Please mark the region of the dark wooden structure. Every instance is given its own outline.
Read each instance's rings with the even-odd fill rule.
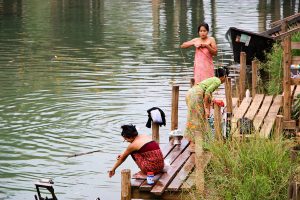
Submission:
[[[232,27],[229,28],[225,35],[230,44],[233,51],[234,61],[238,63],[240,62],[240,53],[244,51],[247,55],[246,61],[247,65],[251,65],[252,60],[255,58],[261,61],[265,61],[265,53],[270,51],[274,43],[278,40],[282,40],[288,36],[296,32],[300,31],[300,13],[296,14],[288,17],[277,21],[272,23],[270,29],[264,32],[260,33],[256,33],[249,31]],[[285,27],[281,26],[285,23]]]

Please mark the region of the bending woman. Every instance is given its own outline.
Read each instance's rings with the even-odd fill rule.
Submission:
[[[183,48],[188,48],[192,46],[196,47],[195,48],[194,65],[194,74],[195,84],[196,84],[206,79],[214,76],[214,71],[213,56],[217,55],[217,47],[215,39],[212,37],[208,37],[209,27],[207,23],[201,23],[198,27],[198,31],[199,37],[183,43],[180,47]]]
[[[109,177],[111,177],[115,174],[115,170],[124,162],[129,155],[131,155],[133,159],[140,169],[142,173],[147,174],[147,172],[153,172],[156,174],[162,171],[164,167],[164,159],[162,153],[158,144],[154,141],[153,141],[151,137],[144,134],[139,135],[134,125],[122,125],[122,131],[121,135],[123,136],[124,140],[130,143],[127,148],[122,154],[118,156],[117,160],[113,167],[109,172]]]
[[[225,79],[228,74],[226,70],[222,68],[218,68],[216,71],[216,77],[212,77],[205,80],[193,86],[188,92],[186,96],[186,102],[188,111],[187,116],[187,120],[185,132],[185,136],[191,143],[191,151],[194,151],[193,147],[195,142],[194,135],[195,131],[199,131],[203,136],[207,131],[207,119],[210,115],[210,108],[211,104],[212,94],[222,83],[224,83]]]

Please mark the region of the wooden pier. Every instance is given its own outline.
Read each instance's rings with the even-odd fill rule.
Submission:
[[[300,43],[292,43],[290,37],[287,33],[282,42],[284,50],[283,57],[283,69],[284,73],[283,82],[283,94],[274,96],[257,93],[257,79],[258,61],[252,61],[252,81],[251,96],[245,96],[246,88],[246,54],[241,51],[240,64],[240,71],[238,81],[235,82],[237,87],[237,93],[235,98],[232,94],[231,78],[227,77],[225,84],[225,93],[217,90],[215,97],[224,101],[226,105],[224,109],[214,104],[214,120],[215,139],[222,140],[227,136],[222,129],[222,123],[224,123],[224,118],[221,113],[225,113],[225,122],[229,121],[230,127],[230,134],[228,139],[235,138],[253,137],[268,138],[272,137],[277,138],[282,137],[284,130],[288,130],[299,131],[299,119],[295,120],[291,119],[291,109],[293,100],[300,92],[300,78],[291,78],[290,69],[291,64],[299,64],[300,58],[291,56],[291,49],[300,49]],[[204,171],[212,156],[209,152],[204,151],[202,147],[202,138],[200,132],[195,132],[195,138],[196,144],[194,153],[189,152],[189,144],[187,140],[183,139],[180,144],[174,144],[171,137],[169,144],[160,145],[167,165],[164,171],[154,177],[155,183],[152,185],[147,184],[146,177],[135,178],[135,174],[132,175],[130,170],[126,169],[122,170],[122,181],[121,200],[142,199],[154,199],[177,200],[185,199],[188,195],[191,189],[196,189],[200,194],[204,194]],[[171,131],[178,128],[178,100],[179,86],[172,86],[172,95]],[[242,125],[241,123],[244,118],[250,123],[251,133],[247,134],[241,132]],[[152,134],[153,140],[159,141],[159,126],[153,122],[152,127]],[[299,195],[291,194],[296,197],[292,199],[298,199]],[[297,182],[296,187],[293,191],[298,191]],[[283,22],[282,30],[285,30]]]

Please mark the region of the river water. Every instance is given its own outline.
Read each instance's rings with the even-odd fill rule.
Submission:
[[[175,0],[51,0],[0,0],[0,200],[32,200],[35,193],[34,182],[41,178],[53,177],[55,190],[59,199],[95,199],[99,197],[103,200],[120,199],[120,170],[126,168],[138,170],[130,158],[120,167],[113,178],[108,178],[107,172],[113,165],[118,154],[126,148],[127,144],[122,142],[120,135],[120,126],[129,123],[136,124],[140,133],[150,134],[151,130],[145,127],[148,118],[146,110],[157,105],[166,113],[167,126],[161,126],[161,141],[166,143],[170,130],[171,92],[172,83],[180,85],[179,120],[179,129],[184,129],[186,110],[184,99],[185,92],[189,87],[189,80],[192,76],[193,49],[181,50],[177,47],[182,42],[196,37],[196,30],[199,22],[206,21],[211,27],[210,34],[216,38],[219,49],[215,62],[228,65],[233,63],[230,47],[224,36],[230,26],[257,32],[265,31],[270,22],[299,12],[299,1],[291,0],[255,0],[241,1],[189,0],[185,1]],[[94,149],[102,152],[71,158],[65,157],[74,153],[93,151]]]

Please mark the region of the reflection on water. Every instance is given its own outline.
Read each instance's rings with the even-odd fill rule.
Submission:
[[[180,129],[184,128],[186,110],[184,98],[192,73],[193,49],[179,50],[179,44],[196,36],[196,30],[199,22],[204,20],[211,25],[211,34],[217,39],[219,54],[214,61],[226,64],[232,64],[232,55],[224,35],[231,25],[256,32],[265,30],[270,22],[282,18],[299,11],[299,2],[294,0],[286,1],[273,0],[269,1],[251,0],[237,4],[223,0],[219,1],[181,1],[177,0],[127,1],[117,0],[113,1],[97,0],[80,1],[68,0],[64,1],[0,0],[0,122],[0,199],[33,199],[34,191],[34,181],[40,178],[54,177],[56,193],[60,199],[118,199],[120,190],[120,169],[112,180],[107,177],[107,171],[113,164],[118,153],[126,147],[120,137],[120,125],[132,122],[138,126],[140,132],[151,133],[145,126],[147,119],[146,110],[157,105],[165,111],[167,119],[167,127],[161,127],[161,141],[166,141],[170,127],[171,83],[180,84],[180,98],[179,109]],[[100,153],[67,159],[66,155],[100,149]],[[121,168],[137,169],[132,160],[128,159]]]

